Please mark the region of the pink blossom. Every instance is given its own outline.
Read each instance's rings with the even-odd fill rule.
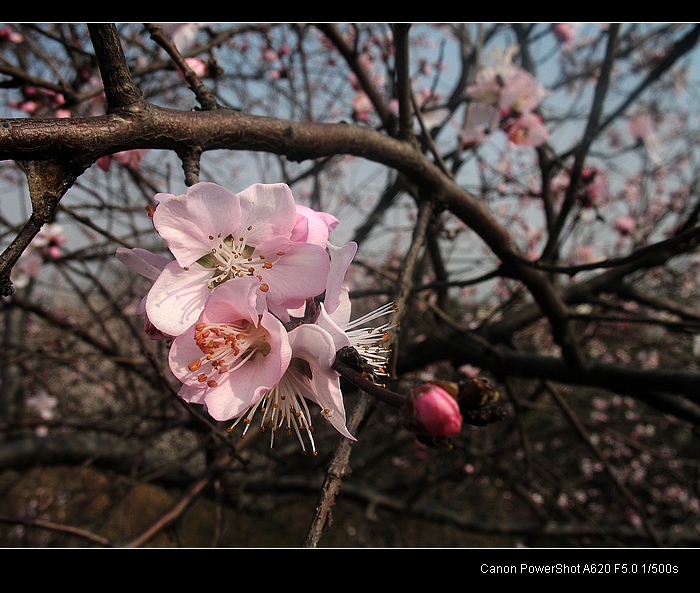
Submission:
[[[188,402],[202,404],[214,420],[228,420],[238,416],[260,401],[265,393],[276,387],[290,363],[292,351],[286,330],[280,321],[262,307],[259,302],[264,296],[259,290],[259,282],[252,276],[223,284],[209,294],[204,307],[195,323],[175,338],[170,350],[169,361],[172,372],[183,384],[178,394]]]
[[[37,277],[43,266],[44,261],[41,255],[34,249],[27,248],[20,256],[18,260],[12,269],[11,274],[11,281],[16,288],[23,288],[27,286],[32,278]]]
[[[190,57],[185,59],[185,61],[188,65],[199,78],[203,78],[207,76],[209,71],[208,65],[200,58],[194,57]]]
[[[57,259],[61,256],[60,249],[67,241],[67,237],[64,233],[63,227],[56,223],[48,223],[43,225],[39,232],[32,241],[31,247],[39,251],[45,259]]]
[[[20,33],[12,30],[12,29],[8,24],[0,29],[0,42],[4,39],[16,44],[21,43],[24,39],[23,35]]]
[[[320,211],[316,211],[306,206],[295,204],[297,215],[291,238],[294,241],[302,241],[321,246],[325,248],[328,241],[330,232],[336,228],[340,221],[334,216],[328,213]]]
[[[321,294],[325,289],[330,266],[329,256],[323,247],[307,242],[293,240],[293,231],[297,223],[297,212],[291,189],[286,184],[255,184],[237,194],[213,183],[202,182],[189,187],[184,195],[157,194],[155,198],[158,203],[152,218],[155,227],[176,259],[165,267],[149,292],[146,303],[148,316],[153,324],[166,334],[177,335],[193,324],[201,312],[209,292],[223,283],[250,277],[257,279],[259,291],[266,293],[268,309],[284,321],[289,321],[288,309],[300,308],[307,299]]]
[[[31,115],[39,115],[43,112],[48,111],[54,112],[58,109],[64,118],[67,110],[62,106],[66,103],[63,95],[52,90],[38,87],[29,86],[24,89],[24,101],[9,102],[9,106],[19,109]]]
[[[655,124],[653,118],[647,114],[638,114],[629,121],[628,127],[629,131],[633,138],[638,139],[643,139],[653,134],[655,130]]]
[[[585,208],[594,206],[599,207],[604,205],[609,202],[611,196],[608,187],[606,174],[598,167],[597,166],[585,167],[582,171],[582,180],[584,184],[585,194],[582,198],[581,205]]]
[[[520,114],[516,117],[509,120],[504,128],[510,141],[514,144],[520,146],[537,147],[545,143],[549,137],[547,129],[538,115],[526,112]]]
[[[45,261],[59,258],[61,254],[61,247],[66,243],[67,239],[62,226],[56,223],[46,223],[32,240],[28,247],[21,255],[12,270],[11,277],[13,284],[18,288],[22,288],[28,285],[30,279],[37,276],[41,270]]]
[[[498,129],[500,121],[500,115],[498,109],[492,105],[477,102],[469,105],[467,115],[466,124],[459,134],[459,138],[462,148],[469,148],[477,145],[484,141],[494,130]]]
[[[264,394],[244,415],[240,415],[232,426],[230,431],[242,420],[246,423],[241,438],[247,433],[258,407],[262,407],[260,425],[261,430],[270,429],[270,449],[273,450],[275,435],[283,427],[288,435],[296,434],[304,452],[306,451],[303,435],[310,441],[313,454],[317,455],[313,435],[313,423],[311,413],[305,399],[320,405],[322,415],[341,434],[350,440],[356,440],[348,430],[346,424],[346,414],[340,388],[339,375],[331,367],[335,358],[334,342],[328,332],[313,324],[303,324],[289,332],[288,337],[292,353],[291,362],[277,385]]]
[[[161,23],[162,29],[165,34],[169,35],[177,48],[181,53],[185,53],[192,46],[201,27],[201,23]]]
[[[171,260],[160,254],[151,253],[147,250],[139,248],[130,249],[122,247],[116,249],[116,255],[117,259],[137,273],[153,281],[156,280],[164,268]],[[141,300],[136,312],[144,315],[144,330],[151,339],[156,340],[171,340],[173,336],[162,332],[151,323],[146,312],[146,295]]]
[[[502,85],[499,80],[495,77],[485,80],[480,80],[477,75],[477,83],[467,86],[467,94],[476,102],[498,107],[500,100],[500,96]]]
[[[348,346],[353,347],[378,379],[388,378],[386,369],[390,352],[390,337],[389,332],[397,327],[392,319],[378,325],[373,323],[376,319],[385,318],[396,313],[397,309],[394,302],[388,303],[366,314],[351,320],[351,305],[347,287],[343,286],[337,299],[338,305],[333,309],[334,303],[327,308],[325,302],[321,304],[318,318],[316,323],[330,334],[334,343],[334,352]]]
[[[373,108],[371,101],[364,91],[359,91],[354,95],[352,107],[352,116],[354,121],[366,123],[369,121]]]
[[[580,25],[579,23],[550,23],[550,29],[559,43],[560,43],[564,51],[569,51],[571,47],[571,43],[576,34],[576,32]]]
[[[615,224],[615,228],[621,235],[626,236],[634,232],[636,228],[636,223],[635,219],[630,216],[626,215],[622,215],[616,220]]]
[[[105,171],[108,171],[113,160],[125,166],[138,169],[144,154],[147,152],[147,149],[134,149],[130,150],[122,151],[116,153],[98,158],[97,163],[100,168]]]
[[[539,84],[533,75],[526,71],[515,67],[510,62],[491,68],[485,68],[478,72],[475,84],[467,86],[467,94],[476,101],[497,107],[504,113],[530,111],[538,107],[547,94],[543,86]]]
[[[498,106],[503,112],[516,112],[520,113],[533,110],[537,108],[545,97],[546,93],[545,89],[539,84],[533,75],[526,71],[518,69],[514,69],[511,73],[503,79],[503,85],[500,94]]]
[[[445,437],[451,438],[457,436],[461,431],[463,420],[456,399],[443,388],[435,384],[424,384],[414,388],[409,394],[405,405],[402,411],[405,425],[418,434],[434,438]]]
[[[651,159],[657,164],[661,164],[660,149],[661,149],[660,140],[656,132],[656,125],[653,118],[647,114],[638,114],[631,119],[628,125],[629,132],[633,138],[642,143]]]
[[[480,369],[470,364],[467,364],[460,366],[458,370],[469,378],[474,378],[479,375]]]

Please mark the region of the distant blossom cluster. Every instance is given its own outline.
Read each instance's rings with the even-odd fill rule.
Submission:
[[[467,116],[467,122],[461,133],[461,143],[464,148],[472,147],[484,141],[495,130],[501,129],[514,145],[536,147],[545,143],[549,138],[549,133],[540,116],[535,112],[546,95],[546,90],[540,85],[532,74],[515,66],[511,62],[515,48],[512,48],[496,66],[482,68],[477,74],[475,83],[467,87],[467,93],[470,99]]]
[[[38,276],[45,262],[61,258],[61,247],[66,243],[67,239],[62,226],[56,223],[47,223],[40,230],[20,257],[12,270],[11,277],[13,283],[16,288],[24,288],[29,284],[31,279]]]
[[[161,236],[174,259],[139,248],[118,248],[117,259],[154,282],[139,306],[150,338],[170,340],[169,366],[182,385],[178,395],[188,402],[203,405],[214,420],[244,422],[243,437],[259,409],[261,430],[270,430],[270,449],[280,428],[297,436],[305,453],[307,439],[316,454],[309,401],[319,405],[323,416],[345,437],[356,440],[347,428],[339,375],[332,367],[338,349],[354,346],[380,377],[387,361],[390,323],[359,329],[350,320],[351,306],[344,276],[358,249],[354,241],[342,246],[333,245],[328,237],[340,221],[332,215],[297,204],[290,188],[284,184],[255,184],[236,194],[212,182],[199,182],[180,195],[159,193],[155,197],[156,204],[150,212],[155,230]],[[393,312],[391,304],[364,318],[364,323]]]

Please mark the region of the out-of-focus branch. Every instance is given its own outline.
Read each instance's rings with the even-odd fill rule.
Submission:
[[[351,70],[355,75],[362,89],[367,95],[375,108],[382,122],[384,128],[393,136],[396,131],[396,127],[394,118],[390,112],[387,104],[377,89],[353,48],[346,41],[337,25],[325,23],[317,26],[329,39],[334,44],[346,61]]]
[[[82,172],[82,167],[70,161],[62,161],[52,160],[40,161],[30,160],[21,162],[26,173],[32,207],[32,214],[19,233],[8,247],[0,256],[0,296],[9,296],[14,290],[10,278],[11,271],[21,255],[44,224],[52,220],[56,208],[60,200]]]
[[[395,89],[395,93],[398,99],[399,109],[399,138],[407,140],[412,137],[412,120],[413,106],[411,80],[409,66],[409,36],[410,24],[402,23],[392,25],[394,36],[396,70]]]
[[[570,179],[565,198],[561,208],[551,228],[547,243],[542,253],[542,259],[547,260],[555,258],[562,232],[571,211],[576,202],[582,170],[591,144],[599,132],[599,123],[610,82],[610,77],[613,67],[619,29],[621,24],[611,24],[608,33],[608,39],[605,56],[602,63],[600,73],[598,77],[590,112],[582,139],[574,151],[575,155],[574,163],[569,174]]]
[[[654,369],[637,369],[615,364],[592,362],[587,369],[576,369],[567,365],[560,359],[542,355],[521,353],[510,350],[489,348],[458,330],[438,335],[431,335],[421,342],[404,347],[399,354],[397,371],[401,373],[410,371],[418,365],[422,366],[439,361],[450,360],[455,367],[468,363],[489,370],[497,376],[508,375],[512,377],[533,378],[574,385],[583,385],[602,388],[643,401],[658,409],[700,426],[700,374],[686,371]]]
[[[110,22],[105,24],[88,24],[88,27],[103,81],[108,113],[125,110],[137,111],[147,105],[138,87],[133,82],[120,41],[116,26]]]
[[[202,108],[206,110],[217,109],[218,105],[214,96],[192,69],[173,42],[164,34],[160,25],[153,23],[146,23],[145,26],[154,41],[164,49],[182,72],[189,85],[196,97]]]

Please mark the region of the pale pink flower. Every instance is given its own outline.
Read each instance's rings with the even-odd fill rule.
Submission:
[[[585,194],[582,199],[581,207],[600,207],[606,204],[610,201],[611,195],[608,186],[606,173],[598,167],[593,166],[589,167],[584,167],[581,174],[585,189]]]
[[[501,89],[498,106],[504,112],[515,112],[520,113],[536,109],[540,104],[546,95],[546,91],[542,85],[540,85],[533,75],[526,71],[518,69],[513,69],[507,76],[503,78],[503,85]]]
[[[638,114],[629,121],[628,126],[629,131],[633,138],[642,140],[655,133],[655,124],[653,118],[647,114]]]
[[[123,165],[131,168],[138,169],[144,154],[149,150],[145,149],[130,149],[132,150],[121,151],[110,155],[106,155],[97,159],[97,163],[100,168],[105,171],[108,171],[113,160]]]
[[[459,133],[459,139],[462,148],[469,148],[479,144],[489,137],[491,133],[499,128],[500,118],[500,114],[497,108],[492,105],[485,103],[476,102],[469,105],[467,115],[465,126]]]
[[[637,141],[642,143],[653,162],[657,164],[661,163],[660,151],[661,149],[661,143],[656,131],[656,125],[653,118],[647,114],[638,114],[631,119],[628,125],[629,132]]]
[[[27,286],[31,278],[38,276],[45,261],[59,258],[61,254],[61,247],[66,243],[67,239],[62,226],[56,223],[45,223],[22,254],[12,269],[11,278],[13,285],[17,288],[23,288]]]
[[[296,220],[291,237],[293,241],[300,241],[318,245],[325,248],[328,241],[330,232],[336,228],[340,221],[334,216],[328,213],[320,211],[316,211],[306,206],[295,204],[297,215]]]
[[[596,250],[594,245],[590,244],[580,244],[582,245],[577,245],[573,251],[572,256],[574,263],[583,263],[585,264],[594,262],[596,259]]]
[[[205,61],[200,58],[194,57],[190,57],[185,59],[185,61],[193,71],[199,78],[205,78],[208,74],[209,70],[208,66]]]
[[[363,91],[357,91],[353,98],[352,107],[352,116],[354,121],[368,123],[373,109],[373,105],[367,94]]]
[[[622,215],[616,220],[615,224],[615,228],[621,235],[625,236],[629,235],[635,231],[636,227],[636,223],[635,219],[630,216],[626,215]]]
[[[161,23],[162,29],[164,33],[171,37],[172,41],[180,52],[184,54],[192,46],[201,27],[201,23]]]
[[[502,87],[501,81],[494,76],[488,79],[480,80],[481,76],[477,76],[477,81],[473,84],[467,87],[467,93],[475,102],[490,105],[494,107],[498,107],[500,102],[500,95]]]
[[[347,314],[347,319],[349,319],[349,301],[347,289],[343,284],[347,270],[352,262],[359,246],[352,241],[341,247],[336,246],[328,242],[327,247],[331,263],[325,290],[323,303],[327,311],[332,314],[337,310],[341,303],[341,295],[346,299],[348,307]]]
[[[563,51],[568,52],[571,48],[571,43],[581,25],[580,23],[550,23],[550,29],[561,45]]]
[[[16,44],[21,43],[24,39],[22,34],[13,30],[8,24],[0,29],[0,42],[4,39]]]
[[[286,330],[280,321],[258,303],[265,298],[259,290],[259,283],[255,277],[246,277],[234,282],[225,283],[209,293],[204,308],[195,323],[175,338],[170,350],[169,362],[172,372],[183,384],[178,393],[185,401],[204,405],[213,419],[222,421],[236,418],[261,400],[264,395],[278,384],[290,363],[292,351]]]
[[[26,403],[27,406],[39,415],[39,417],[45,420],[50,420],[55,419],[58,402],[57,398],[50,396],[47,392],[42,390],[36,394],[27,398]]]
[[[283,321],[289,321],[288,309],[300,308],[307,299],[321,294],[325,289],[330,266],[329,256],[323,247],[304,241],[294,240],[292,235],[297,223],[297,212],[291,190],[286,184],[254,184],[237,195],[214,183],[202,182],[189,187],[184,195],[158,194],[154,197],[158,203],[153,216],[153,224],[177,260],[165,267],[148,294],[146,305],[150,321],[164,333],[176,336],[192,324],[201,312],[209,292],[223,283],[250,277],[257,279],[259,291],[266,293],[268,309]]]
[[[45,259],[58,259],[61,254],[60,248],[67,242],[67,237],[62,226],[56,223],[45,223],[31,242],[31,247],[38,250]]]
[[[153,281],[155,281],[165,267],[171,260],[160,254],[153,253],[147,250],[139,248],[130,249],[122,247],[116,249],[116,256],[118,260],[139,274]],[[151,323],[146,312],[146,295],[141,300],[136,312],[140,314],[144,315],[144,330],[152,340],[171,340],[173,336],[162,332]]]
[[[37,277],[43,266],[44,261],[42,256],[34,249],[29,246],[20,256],[11,271],[11,281],[16,288],[23,288],[27,286],[32,278]]]
[[[536,79],[532,74],[509,63],[503,63],[496,67],[491,67],[480,70],[474,84],[467,87],[467,94],[476,101],[488,104],[498,108],[504,113],[530,111],[538,107],[547,94],[546,90]]]
[[[291,362],[277,385],[265,393],[260,400],[254,403],[243,416],[241,414],[229,430],[230,431],[243,419],[245,426],[241,438],[245,436],[252,423],[256,411],[261,407],[260,431],[270,430],[270,449],[273,450],[276,433],[282,428],[289,437],[293,432],[297,437],[305,454],[304,432],[311,445],[313,455],[317,454],[313,434],[313,422],[310,410],[305,399],[320,405],[322,415],[341,434],[350,440],[357,440],[348,430],[346,424],[346,414],[340,387],[339,376],[332,368],[336,353],[332,338],[328,332],[313,324],[303,324],[289,332],[288,337],[292,353]]]
[[[61,114],[65,112],[64,104],[65,100],[63,95],[51,90],[38,87],[28,86],[23,91],[24,97],[23,101],[10,102],[9,106],[19,109],[31,115],[41,115],[47,112],[52,112],[56,113],[57,109]]]
[[[537,147],[545,143],[549,137],[547,129],[538,115],[526,112],[520,114],[516,117],[510,119],[504,129],[510,141],[514,144],[520,146]]]
[[[480,369],[470,364],[467,364],[460,366],[458,370],[469,378],[474,378],[479,375]]]

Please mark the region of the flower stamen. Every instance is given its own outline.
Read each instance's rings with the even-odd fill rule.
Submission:
[[[209,324],[201,323],[195,326],[194,340],[197,345],[204,355],[189,363],[187,368],[193,373],[199,371],[205,364],[209,372],[202,371],[197,377],[198,382],[205,383],[210,387],[215,387],[219,384],[210,376],[215,374],[219,375],[238,369],[244,364],[258,355],[267,356],[270,352],[269,335],[266,329],[261,326],[256,327],[253,323],[247,320],[240,320],[236,322],[226,324],[218,323]]]
[[[280,429],[284,429],[288,437],[295,433],[300,443],[303,455],[307,453],[307,448],[304,441],[304,434],[310,443],[312,455],[317,456],[316,445],[312,434],[314,429],[311,419],[311,413],[304,397],[301,393],[304,387],[301,383],[308,380],[303,373],[295,369],[297,359],[293,359],[292,364],[277,386],[266,393],[262,399],[249,409],[247,413],[237,419],[228,430],[229,434],[242,419],[246,425],[240,437],[244,437],[259,406],[263,404],[261,410],[260,431],[264,432],[267,426],[270,430],[270,451],[274,451],[274,439]],[[328,417],[332,414],[332,410],[324,409],[323,413]]]

